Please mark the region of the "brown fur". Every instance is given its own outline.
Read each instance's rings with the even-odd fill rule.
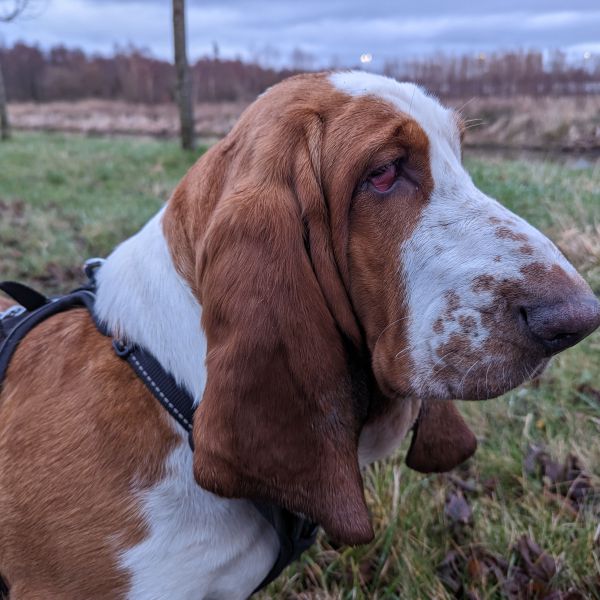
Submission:
[[[449,401],[424,400],[419,418],[416,424],[412,442],[406,457],[406,463],[410,468],[424,473],[448,471],[469,458],[477,450],[477,440],[464,421],[455,405]]]
[[[15,304],[15,302],[1,296],[0,297],[0,312],[2,312],[6,310]]]
[[[196,479],[202,486],[223,496],[260,498],[317,519],[337,541],[362,544],[372,536],[357,459],[358,434],[368,418],[379,418],[387,405],[370,376],[372,367],[385,393],[399,394],[411,371],[406,363],[389,361],[403,347],[404,326],[399,324],[386,336],[380,335],[389,323],[403,321],[402,284],[397,273],[396,254],[400,243],[409,236],[432,189],[427,137],[415,121],[372,97],[354,99],[334,91],[322,76],[295,77],[269,92],[248,109],[229,136],[211,149],[191,170],[174,193],[165,216],[165,230],[177,268],[188,281],[203,306],[203,325],[208,338],[208,382],[194,424]],[[359,186],[370,171],[402,155],[413,184],[402,185],[385,201]]]
[[[51,318],[34,329],[20,344],[9,367],[0,399],[0,566],[11,587],[11,599],[106,599],[123,597],[128,577],[116,567],[117,552],[142,540],[146,531],[131,493],[133,484],[142,489],[155,483],[161,478],[165,458],[174,441],[166,414],[128,365],[115,356],[110,339],[98,333],[87,311],[77,309]]]

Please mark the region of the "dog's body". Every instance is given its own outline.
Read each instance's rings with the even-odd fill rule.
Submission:
[[[350,544],[368,541],[372,535],[362,493],[359,466],[391,454],[421,414],[408,463],[421,470],[444,470],[473,453],[474,439],[451,404],[420,399],[495,396],[544,366],[548,355],[592,330],[600,317],[584,283],[557,250],[541,234],[476,190],[461,166],[457,124],[451,114],[415,87],[359,73],[297,77],[268,91],[244,115],[235,129],[192,168],[167,205],[143,230],[117,248],[98,273],[97,314],[110,331],[149,350],[200,404],[194,419],[194,455],[184,434],[97,330],[85,310],[75,310],[53,317],[32,331],[20,345],[9,368],[0,399],[0,572],[10,585],[11,600],[246,598],[267,575],[279,551],[275,531],[245,497],[270,501],[318,520],[331,535]],[[533,299],[547,304],[568,301],[570,320],[552,339]],[[529,334],[512,321],[524,311]],[[499,325],[511,343],[491,335]]]
[[[99,333],[85,309],[60,314],[34,329],[21,343],[10,366],[0,408],[0,471],[2,475],[0,527],[4,542],[0,548],[1,571],[11,584],[11,599],[122,598],[246,598],[269,571],[277,556],[278,542],[274,531],[248,500],[218,498],[194,482],[191,451],[185,433],[160,406],[133,371],[117,358],[108,339]],[[204,379],[205,336],[187,324],[200,321],[198,304],[173,267],[160,226],[161,212],[137,235],[119,247],[99,273],[97,310],[114,328],[145,344],[191,393],[201,396]],[[27,357],[36,357],[33,367]]]

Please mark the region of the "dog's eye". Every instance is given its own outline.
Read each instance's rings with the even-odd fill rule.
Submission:
[[[389,191],[398,178],[399,174],[399,166],[398,161],[393,161],[373,171],[369,174],[368,179],[377,191],[383,193]]]

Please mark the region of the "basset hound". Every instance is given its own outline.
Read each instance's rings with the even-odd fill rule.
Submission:
[[[578,342],[600,324],[600,308],[589,287],[549,239],[477,188],[461,164],[461,119],[418,87],[361,71],[298,75],[267,90],[244,112],[230,134],[205,153],[183,178],[166,205],[141,231],[117,247],[98,272],[96,315],[114,333],[149,350],[198,402],[193,428],[193,453],[187,438],[131,369],[118,359],[85,310],[71,310],[41,323],[21,342],[11,362],[0,396],[0,573],[10,587],[10,600],[138,599],[142,600],[239,599],[248,597],[265,576],[276,558],[278,542],[273,529],[249,499],[271,502],[318,522],[329,536],[342,544],[367,544],[374,536],[362,488],[361,467],[391,454],[411,428],[415,430],[406,463],[421,471],[447,471],[475,452],[476,440],[450,400],[494,398],[541,372],[552,355]]]

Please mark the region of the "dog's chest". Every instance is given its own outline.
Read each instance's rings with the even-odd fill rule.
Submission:
[[[277,538],[273,529],[248,501],[220,498],[198,487],[192,477],[192,455],[187,444],[183,442],[172,452],[167,461],[166,477],[153,487],[138,494],[148,533],[143,541],[122,554],[120,566],[128,571],[130,578],[128,598],[132,600],[173,600],[228,599],[247,598],[260,583],[274,564],[278,550]]]

